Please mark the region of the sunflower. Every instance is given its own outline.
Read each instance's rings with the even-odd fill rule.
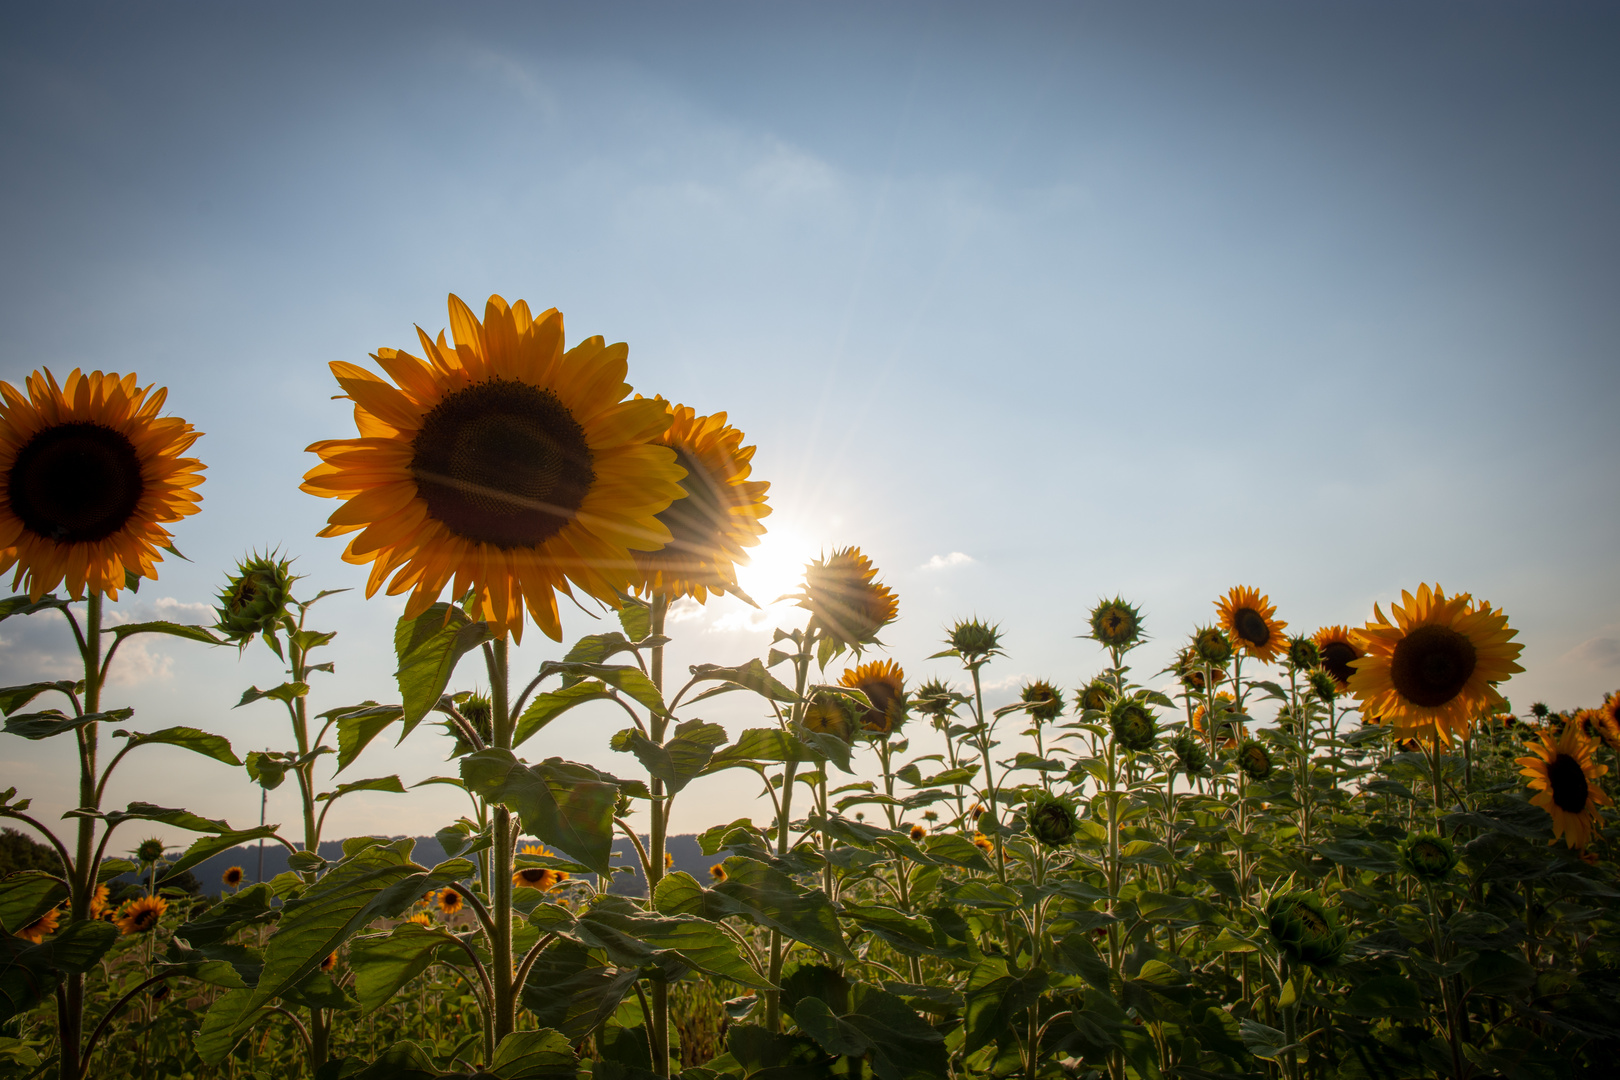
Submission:
[[[36,371],[25,380],[27,396],[7,382],[0,382],[0,574],[16,566],[12,589],[23,586],[34,601],[61,585],[77,600],[88,590],[115,599],[130,575],[155,579],[160,548],[170,547],[172,535],[161,525],[197,512],[200,496],[192,490],[203,481],[201,461],[180,456],[201,435],[180,418],[158,416],[166,398],[167,389],[137,388],[137,376],[74,370],[60,387],[49,370]]]
[[[128,935],[148,932],[155,928],[168,906],[167,901],[160,896],[143,896],[122,905],[113,921],[123,934]]]
[[[521,637],[525,607],[544,634],[561,641],[556,591],[571,595],[570,583],[610,605],[636,578],[632,550],[657,550],[672,538],[658,516],[683,494],[675,451],[651,442],[666,433],[671,419],[662,401],[626,399],[627,346],[592,337],[564,353],[562,316],[554,308],[532,317],[526,303],[490,296],[482,325],[458,296],[449,296],[449,315],[455,346],[417,331],[425,359],[385,347],[372,356],[394,383],[344,361],[329,365],[353,403],[360,438],[320,441],[307,448],[323,460],[306,474],[303,491],[346,500],[319,535],[334,536],[361,530],[343,554],[348,563],[373,563],[365,592],[372,596],[387,578],[389,595],[411,591],[404,617],[420,616],[453,580],[457,597],[474,591],[480,613],[499,632]]]
[[[230,888],[236,889],[242,885],[244,878],[244,869],[239,866],[231,866],[224,871],[221,877],[222,884]]]
[[[988,856],[994,854],[995,846],[993,842],[982,832],[975,831],[972,842],[981,852]]]
[[[89,919],[98,920],[111,917],[113,909],[109,899],[110,895],[110,887],[104,884],[98,886],[91,898],[89,906]]]
[[[927,830],[923,825],[913,824],[909,829],[909,835],[911,840],[919,843],[924,840],[927,834]]]
[[[542,892],[550,891],[570,878],[569,872],[550,868],[530,866],[517,869],[513,875],[513,883],[516,887],[537,889]],[[554,858],[556,854],[542,845],[525,845],[518,854],[550,858]]]
[[[856,722],[845,699],[839,695],[823,691],[817,693],[805,706],[802,721],[804,728],[811,732],[834,735],[847,742],[853,740],[856,730]]]
[[[1226,631],[1234,645],[1247,654],[1267,663],[1272,662],[1286,647],[1287,642],[1282,632],[1288,623],[1274,619],[1276,610],[1267,597],[1252,587],[1239,586],[1233,588],[1216,604],[1221,627]]]
[[[40,944],[46,936],[53,933],[57,930],[61,916],[60,909],[52,908],[39,918],[21,929],[17,936],[34,944]]]
[[[1117,596],[1111,600],[1101,601],[1092,611],[1090,617],[1090,638],[1107,648],[1124,650],[1132,647],[1139,641],[1142,630],[1140,610]]]
[[[728,874],[723,864],[718,864],[711,865],[709,872],[712,880],[716,885],[727,881]]]
[[[1312,637],[1320,656],[1321,668],[1329,673],[1335,681],[1340,694],[1348,692],[1350,679],[1354,671],[1354,663],[1365,654],[1352,640],[1351,633],[1344,625],[1333,625],[1318,629]]]
[[[1215,710],[1220,719],[1216,722],[1220,746],[1231,746],[1247,735],[1242,725],[1228,718],[1235,708],[1234,696],[1224,691],[1216,694]],[[1191,724],[1194,731],[1204,735],[1207,731],[1206,722],[1208,711],[1205,704],[1200,703],[1193,712]]]
[[[1612,750],[1620,750],[1620,691],[1605,696],[1604,704],[1593,711],[1592,728],[1597,737]]]
[[[1353,641],[1367,653],[1356,665],[1348,687],[1359,698],[1363,712],[1377,714],[1382,722],[1394,724],[1398,737],[1434,732],[1448,740],[1467,733],[1475,717],[1502,704],[1503,700],[1493,685],[1524,669],[1515,662],[1523,646],[1511,641],[1517,632],[1508,627],[1506,617],[1487,603],[1475,604],[1467,593],[1448,598],[1438,586],[1421,585],[1416,596],[1403,591],[1404,605],[1391,604],[1392,621],[1375,605],[1375,621],[1352,633]]]
[[[1025,707],[1025,711],[1037,722],[1051,721],[1061,714],[1063,707],[1062,693],[1048,681],[1038,680],[1023,687],[1019,699]]]
[[[1608,772],[1608,767],[1592,760],[1596,744],[1582,734],[1577,725],[1570,724],[1556,738],[1551,731],[1543,731],[1538,742],[1529,746],[1533,755],[1515,759],[1522,767],[1521,774],[1529,778],[1529,788],[1537,793],[1529,800],[1551,814],[1555,841],[1561,835],[1569,847],[1585,850],[1600,819],[1598,807],[1613,802],[1595,782]]]
[[[639,577],[639,591],[675,597],[690,596],[703,603],[709,593],[738,593],[734,565],[749,561],[744,549],[758,544],[766,529],[760,521],[772,511],[765,503],[769,483],[749,480],[755,446],[742,447],[743,432],[727,425],[725,412],[699,418],[689,406],[672,406],[661,398],[654,399],[670,414],[669,429],[656,443],[671,449],[687,475],[678,483],[683,494],[656,516],[673,538],[663,549],[632,552]]]
[[[1084,712],[1105,712],[1109,710],[1116,695],[1116,690],[1113,685],[1101,677],[1094,679],[1077,693],[1077,703]]]
[[[446,888],[437,893],[437,905],[440,912],[448,917],[456,914],[462,909],[464,902],[460,893],[454,889]]]
[[[410,923],[428,927],[432,926],[432,920],[429,914],[424,911],[417,911],[405,917],[402,921],[404,923]]]
[[[1190,648],[1198,661],[1218,669],[1230,662],[1233,650],[1231,640],[1225,631],[1218,627],[1202,627],[1195,631]]]
[[[821,630],[840,645],[858,650],[863,646],[877,643],[876,633],[897,617],[898,602],[895,594],[876,580],[877,569],[858,547],[840,549],[807,565],[804,584],[796,598],[797,606],[811,612],[810,626]]]
[[[970,665],[996,655],[1004,655],[1000,648],[1000,624],[989,624],[975,618],[967,620],[960,620],[948,630],[946,642],[962,660]]]
[[[329,972],[333,970],[337,964],[338,956],[337,952],[331,952],[319,963],[319,970],[323,972]]]
[[[867,696],[870,707],[858,710],[858,720],[863,730],[872,734],[887,735],[897,731],[904,721],[907,707],[903,669],[891,660],[870,662],[845,671],[839,680],[841,686],[859,690]]]
[[[666,851],[664,855],[664,867],[666,872],[673,870],[675,863],[675,858],[671,852]]]

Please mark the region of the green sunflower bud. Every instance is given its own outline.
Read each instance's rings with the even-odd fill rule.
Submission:
[[[1290,638],[1288,644],[1288,664],[1297,670],[1309,670],[1318,667],[1321,661],[1319,650],[1312,639],[1301,635]]]
[[[1315,893],[1295,892],[1274,897],[1266,907],[1268,929],[1279,949],[1291,962],[1321,968],[1333,967],[1342,957],[1348,938],[1347,932],[1338,926],[1334,913]]]
[[[947,644],[958,653],[965,662],[972,663],[1000,653],[999,626],[987,624],[977,619],[958,621],[948,632]]]
[[[1272,760],[1268,752],[1260,742],[1251,739],[1244,742],[1238,751],[1237,764],[1251,780],[1262,781],[1269,777],[1273,768]]]
[[[1071,841],[1077,829],[1077,817],[1071,806],[1062,799],[1042,794],[1031,801],[1026,808],[1026,821],[1029,832],[1037,841],[1049,847],[1060,847]]]
[[[1121,650],[1130,648],[1140,641],[1142,630],[1141,617],[1138,609],[1117,596],[1113,599],[1100,602],[1093,610],[1090,617],[1090,637],[1107,648]]]
[[[457,708],[487,746],[493,742],[492,704],[489,698],[475,693],[467,697]],[[457,758],[473,751],[475,747],[466,740],[459,727],[452,720],[445,723],[446,731],[456,739],[456,744],[451,754],[451,758]]]
[[[1309,679],[1311,688],[1318,699],[1324,702],[1332,702],[1337,694],[1337,685],[1332,675],[1324,670],[1318,669],[1311,672]]]
[[[951,690],[940,680],[935,679],[925,683],[914,692],[910,706],[916,711],[937,720],[954,715],[957,707],[966,701],[965,696]]]
[[[1224,667],[1231,659],[1233,651],[1231,640],[1224,631],[1216,626],[1198,629],[1194,635],[1192,648],[1199,660],[1216,667]]]
[[[1190,776],[1202,774],[1208,765],[1207,752],[1202,741],[1187,732],[1180,732],[1172,742],[1172,749],[1183,772]]]
[[[1400,860],[1404,870],[1423,881],[1437,882],[1444,879],[1457,864],[1459,857],[1454,846],[1448,839],[1433,833],[1413,833],[1400,846]]]
[[[166,847],[160,839],[153,838],[142,841],[138,846],[135,853],[138,861],[143,864],[153,864],[161,859]]]
[[[1025,711],[1035,720],[1039,722],[1051,721],[1061,714],[1063,707],[1061,691],[1042,679],[1024,687],[1021,693],[1021,700],[1025,707]]]
[[[1120,746],[1131,751],[1145,751],[1151,748],[1157,735],[1157,728],[1154,716],[1140,701],[1133,698],[1119,700],[1112,707],[1110,719],[1115,739]]]
[[[1115,688],[1102,678],[1096,678],[1077,693],[1077,703],[1083,711],[1105,713],[1111,708],[1115,695]]]
[[[225,588],[218,596],[216,631],[245,648],[255,635],[274,631],[286,616],[293,582],[298,578],[290,573],[290,562],[272,554],[255,554],[239,563],[237,573],[229,578]]]

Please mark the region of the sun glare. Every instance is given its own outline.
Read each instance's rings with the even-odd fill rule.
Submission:
[[[737,567],[739,585],[762,607],[768,607],[779,598],[796,590],[800,585],[806,565],[818,556],[819,549],[793,528],[778,528],[773,526],[758,546],[750,550],[751,562]]]

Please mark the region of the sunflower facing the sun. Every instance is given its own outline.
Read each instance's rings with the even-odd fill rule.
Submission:
[[[691,407],[654,399],[670,413],[669,430],[655,442],[672,450],[687,476],[679,482],[683,495],[656,516],[672,535],[670,543],[655,551],[632,551],[639,578],[638,587],[644,593],[662,593],[672,599],[687,596],[704,603],[709,592],[739,594],[735,565],[749,561],[744,549],[758,544],[766,529],[760,521],[772,511],[766,504],[768,482],[749,480],[755,447],[741,445],[744,433],[727,424],[725,412],[699,417]]]
[[[1448,741],[1467,734],[1476,718],[1504,702],[1494,685],[1523,670],[1515,661],[1522,649],[1502,612],[1483,602],[1476,604],[1467,593],[1447,598],[1442,588],[1422,585],[1415,595],[1403,591],[1403,604],[1391,604],[1392,621],[1375,605],[1375,621],[1350,634],[1352,642],[1367,655],[1357,662],[1348,686],[1360,701],[1363,714],[1379,717],[1381,723],[1393,725],[1398,738],[1438,735]]]
[[[664,402],[628,398],[626,347],[593,336],[564,352],[563,316],[553,308],[533,317],[525,303],[490,296],[482,324],[456,295],[448,301],[453,345],[417,330],[425,359],[386,347],[372,356],[393,382],[344,361],[329,365],[354,407],[359,438],[320,441],[307,448],[323,460],[305,475],[304,491],[347,501],[331,515],[323,537],[360,531],[343,554],[346,562],[373,564],[367,584],[368,597],[388,580],[388,595],[411,591],[405,617],[418,617],[452,581],[456,596],[475,590],[480,613],[497,631],[520,639],[525,610],[546,635],[561,641],[556,591],[571,595],[570,584],[609,604],[635,581],[634,551],[658,550],[672,538],[660,516],[682,493],[675,451],[654,443],[671,425]]]
[[[201,461],[181,456],[201,434],[180,418],[159,416],[168,391],[137,386],[137,375],[73,370],[60,386],[48,370],[34,372],[25,381],[27,394],[0,380],[0,573],[16,568],[12,589],[22,586],[34,601],[63,584],[73,598],[82,599],[88,591],[115,599],[130,575],[156,579],[155,565],[173,538],[161,525],[197,512],[200,496],[193,489],[203,481]]]
[[[1240,586],[1231,589],[1217,604],[1220,625],[1228,634],[1232,643],[1244,653],[1267,663],[1273,662],[1278,655],[1286,649],[1287,641],[1282,632],[1288,624],[1275,618],[1276,608],[1270,604],[1268,597],[1252,587]]]
[[[1577,724],[1567,724],[1556,737],[1549,729],[1541,732],[1539,742],[1530,744],[1531,755],[1515,759],[1523,767],[1521,774],[1529,778],[1529,787],[1537,792],[1530,801],[1546,810],[1552,817],[1554,838],[1563,837],[1567,846],[1581,850],[1587,847],[1599,820],[1598,805],[1612,805],[1612,801],[1596,782],[1609,768],[1592,760],[1596,744],[1584,735]]]

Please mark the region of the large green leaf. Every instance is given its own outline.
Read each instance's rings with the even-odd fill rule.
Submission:
[[[711,891],[724,898],[734,912],[760,925],[845,960],[854,960],[843,938],[834,909],[821,889],[808,890],[799,885],[786,873],[750,859],[733,856],[723,862],[727,878]]]
[[[732,745],[714,754],[703,772],[709,774],[725,768],[761,762],[805,761],[811,756],[809,748],[789,733],[779,728],[746,729]]]
[[[26,870],[9,874],[0,880],[0,928],[14,935],[43,916],[68,897],[67,888],[44,871]]]
[[[26,615],[49,609],[66,609],[67,602],[57,598],[52,594],[48,594],[39,600],[33,602],[27,595],[16,595],[0,601],[0,621],[15,615]]]
[[[660,692],[647,675],[636,666],[564,661],[548,661],[542,665],[539,674],[542,679],[558,673],[570,680],[598,680],[623,692],[655,714],[668,715]]]
[[[560,940],[547,947],[536,961],[522,990],[522,1005],[530,1011],[541,1026],[555,1029],[571,1042],[577,1042],[593,1031],[613,1013],[639,977],[639,969],[604,966],[592,958],[585,945],[569,940]]]
[[[843,1023],[861,1033],[869,1043],[869,1062],[877,1080],[934,1080],[949,1073],[943,1036],[900,998],[871,985],[857,983],[852,990],[852,1010],[841,1018]]]
[[[514,1032],[505,1037],[497,1047],[493,1060],[489,1063],[488,1072],[503,1080],[573,1080],[576,1074],[576,1059],[568,1039],[560,1032],[548,1028],[543,1030]]]
[[[91,713],[75,717],[70,717],[55,709],[7,717],[3,731],[34,741],[73,731],[100,722],[126,722],[134,713],[131,707],[111,711]]]
[[[72,923],[44,942],[36,945],[9,935],[0,938],[0,1025],[28,1011],[50,996],[66,975],[82,973],[94,967],[119,937],[118,929],[109,923],[97,920],[84,920]]]
[[[307,695],[310,689],[306,682],[287,682],[268,690],[261,691],[255,685],[244,692],[236,707],[239,708],[255,701],[267,699],[289,703],[300,697]]]
[[[436,1067],[431,1056],[423,1049],[413,1042],[406,1041],[393,1044],[368,1066],[358,1071],[345,1076],[345,1080],[433,1080],[448,1075],[460,1076],[466,1074],[443,1074]]]
[[[617,911],[607,904],[598,904],[578,920],[572,932],[587,944],[603,948],[616,963],[650,963],[660,953],[671,953],[689,965],[707,974],[756,989],[768,989],[772,986],[743,958],[734,939],[715,922],[690,914],[664,916],[629,910]]]
[[[61,680],[50,682],[39,682],[0,689],[0,712],[8,715],[27,704],[42,692],[53,691],[65,694],[75,691],[78,684],[70,680]]]
[[[937,933],[932,920],[878,904],[843,903],[843,915],[901,952],[911,956],[929,955],[953,958],[967,957],[968,950],[964,945],[950,942],[943,934]]]
[[[403,702],[403,739],[438,704],[458,662],[465,654],[494,639],[495,635],[487,623],[472,621],[462,609],[454,605],[437,602],[415,619],[400,619],[396,627],[395,644],[398,667],[396,675]]]
[[[444,950],[460,950],[447,930],[407,922],[395,927],[391,933],[364,936],[351,939],[347,961],[354,974],[353,988],[363,1014],[369,1013],[387,1003],[400,988],[420,975]]]
[[[519,718],[514,731],[512,742],[514,747],[521,744],[563,713],[577,705],[610,697],[613,692],[600,680],[585,680],[558,690],[539,694],[530,701]]]
[[[619,787],[587,767],[552,759],[532,767],[520,762],[509,750],[491,749],[470,754],[461,760],[461,773],[469,788],[484,799],[504,805],[518,812],[525,831],[556,847],[602,875],[611,875],[612,821]]]
[[[233,752],[228,739],[192,727],[176,726],[149,733],[131,733],[115,730],[114,736],[127,736],[129,747],[158,744],[178,746],[232,766],[239,766],[243,763]]]
[[[115,639],[120,641],[133,635],[145,633],[157,633],[213,645],[225,644],[225,640],[217,636],[211,631],[201,626],[180,624],[166,621],[152,621],[140,623],[129,623],[109,628]]]
[[[168,865],[159,884],[171,880],[218,853],[247,842],[276,835],[276,826],[268,825],[250,829],[203,836],[193,842],[180,857]]]
[[[661,747],[634,728],[620,731],[612,741],[612,749],[633,753],[653,778],[663,781],[669,794],[678,793],[693,779],[702,773],[713,755],[715,747],[723,744],[727,738],[725,730],[719,725],[700,720],[689,720],[677,726],[674,736]]]
[[[196,948],[222,943],[239,930],[268,920],[276,910],[272,905],[273,893],[269,884],[258,883],[224,898],[176,929],[174,936]]]
[[[989,957],[979,963],[970,974],[965,992],[966,1004],[966,1039],[963,1051],[970,1053],[998,1038],[1008,1031],[1017,1015],[1036,1003],[1048,985],[1049,975],[1044,969],[1036,968],[1017,976],[1010,975],[1005,958]]]
[[[695,665],[690,669],[693,683],[718,680],[751,690],[772,701],[786,703],[796,702],[798,698],[794,691],[770,675],[761,661],[756,658],[743,665],[729,667],[707,664]]]
[[[331,801],[353,792],[364,791],[381,791],[393,793],[405,793],[406,789],[397,775],[366,779],[341,784],[335,789],[316,796],[316,801]]]
[[[403,718],[404,710],[399,706],[387,706],[367,703],[342,712],[336,719],[339,746],[338,751],[339,772],[345,770],[358,756],[373,738],[392,723]]]

